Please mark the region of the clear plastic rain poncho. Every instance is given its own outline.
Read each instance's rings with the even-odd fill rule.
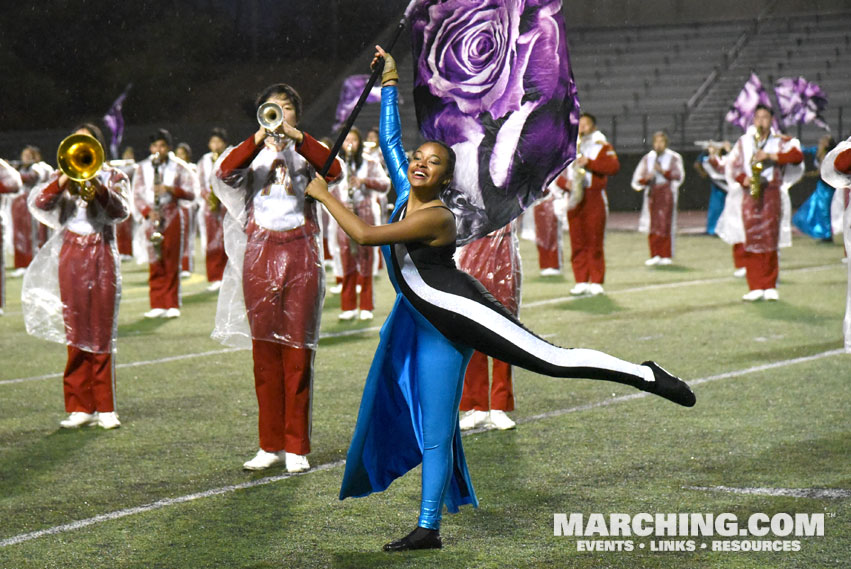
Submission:
[[[514,315],[519,314],[522,272],[518,240],[515,229],[516,221],[512,221],[507,225],[487,235],[457,249],[456,261],[460,269],[468,273],[480,281],[489,292]]]
[[[728,186],[728,194],[724,209],[715,232],[728,244],[745,243],[745,230],[743,218],[743,200],[746,189],[735,179],[743,172],[749,179],[751,175],[751,159],[757,150],[755,142],[756,127],[752,125],[737,142],[728,156],[725,165],[725,174]],[[780,187],[781,214],[779,225],[779,238],[767,234],[774,224],[768,224],[763,228],[756,227],[750,230],[751,236],[746,250],[755,253],[772,251],[779,247],[788,247],[792,245],[791,232],[791,202],[788,189],[803,177],[804,167],[803,163],[797,164],[776,165],[769,163],[760,175],[765,186],[774,180],[779,181]],[[800,150],[800,144],[797,139],[785,137],[772,129],[761,149],[767,153],[784,153],[796,148]]]
[[[66,191],[54,192],[60,172],[54,172],[47,182],[34,188],[29,197],[29,208],[35,218],[55,231],[53,235],[39,251],[24,276],[22,302],[25,323],[28,334],[51,341],[71,345],[88,352],[107,353],[114,351],[121,286],[121,276],[113,226],[127,218],[130,212],[129,181],[121,171],[106,166],[95,175],[108,191],[106,198],[95,197],[90,203]]]
[[[844,173],[837,171],[834,163],[840,153],[851,150],[851,136],[844,141],[840,142],[834,149],[825,156],[821,166],[821,176],[824,181],[836,189],[835,193],[840,195],[844,204],[844,211],[842,219],[842,229],[846,254],[851,251],[851,174]],[[846,298],[846,311],[843,324],[845,351],[851,353],[851,262],[847,263],[848,279]]]
[[[250,348],[252,339],[282,343],[293,347],[315,349],[318,344],[321,309],[324,296],[324,279],[318,206],[314,200],[305,200],[305,188],[316,175],[315,170],[290,142],[279,150],[270,138],[246,167],[221,175],[221,169],[228,156],[242,146],[226,151],[217,163],[213,191],[229,212],[224,221],[225,245],[228,261],[219,295],[213,338],[226,345],[239,348]]]

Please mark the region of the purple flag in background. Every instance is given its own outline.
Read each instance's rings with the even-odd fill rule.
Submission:
[[[575,157],[579,115],[579,103],[569,58],[561,0],[414,0],[405,12],[411,24],[415,71],[414,98],[421,134],[427,139],[436,139],[452,146],[457,156],[455,178],[449,193],[443,197],[457,217],[459,245],[468,242],[506,225],[542,195],[546,187]]]
[[[113,103],[103,118],[104,123],[111,131],[110,149],[110,154],[113,160],[119,158],[119,147],[123,137],[124,123],[122,112],[123,103],[132,85],[131,83]]]
[[[736,125],[745,130],[752,124],[752,120],[757,106],[760,104],[770,108],[772,107],[767,91],[764,88],[758,76],[752,72],[749,78],[725,117],[725,120],[730,123]]]
[[[817,84],[809,82],[803,77],[792,78],[786,77],[778,80],[775,84],[775,92],[784,126],[788,126],[813,122],[819,126],[829,130],[829,127],[821,115],[827,105],[827,96]]]
[[[356,104],[371,75],[364,74],[362,75],[351,75],[345,79],[341,88],[340,95],[336,111],[335,120],[333,130],[336,130],[343,125]],[[374,86],[367,97],[366,103],[379,103],[381,99],[381,93],[380,86]]]

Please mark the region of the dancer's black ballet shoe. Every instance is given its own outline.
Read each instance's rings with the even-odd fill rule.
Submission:
[[[641,364],[648,367],[654,372],[655,382],[649,383],[642,388],[646,391],[660,396],[678,404],[688,407],[694,406],[696,402],[695,396],[691,389],[684,381],[668,372],[656,363],[652,361],[646,361]]]
[[[384,545],[382,550],[390,552],[425,549],[438,549],[442,548],[442,542],[438,530],[426,529],[419,526],[406,536],[398,540],[393,541]]]

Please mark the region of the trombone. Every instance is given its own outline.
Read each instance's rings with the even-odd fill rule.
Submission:
[[[74,184],[68,189],[72,195],[79,195],[84,201],[88,202],[92,200],[96,192],[96,188],[90,181],[102,167],[105,157],[103,147],[94,137],[86,134],[79,133],[70,135],[61,141],[57,153],[57,161],[59,168]]]

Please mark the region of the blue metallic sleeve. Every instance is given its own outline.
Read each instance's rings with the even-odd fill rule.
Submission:
[[[396,204],[397,206],[407,200],[410,188],[410,184],[407,178],[408,160],[402,145],[401,132],[401,122],[398,110],[398,92],[395,86],[382,87],[380,125],[380,131],[379,135],[381,148],[389,173],[397,194]]]

